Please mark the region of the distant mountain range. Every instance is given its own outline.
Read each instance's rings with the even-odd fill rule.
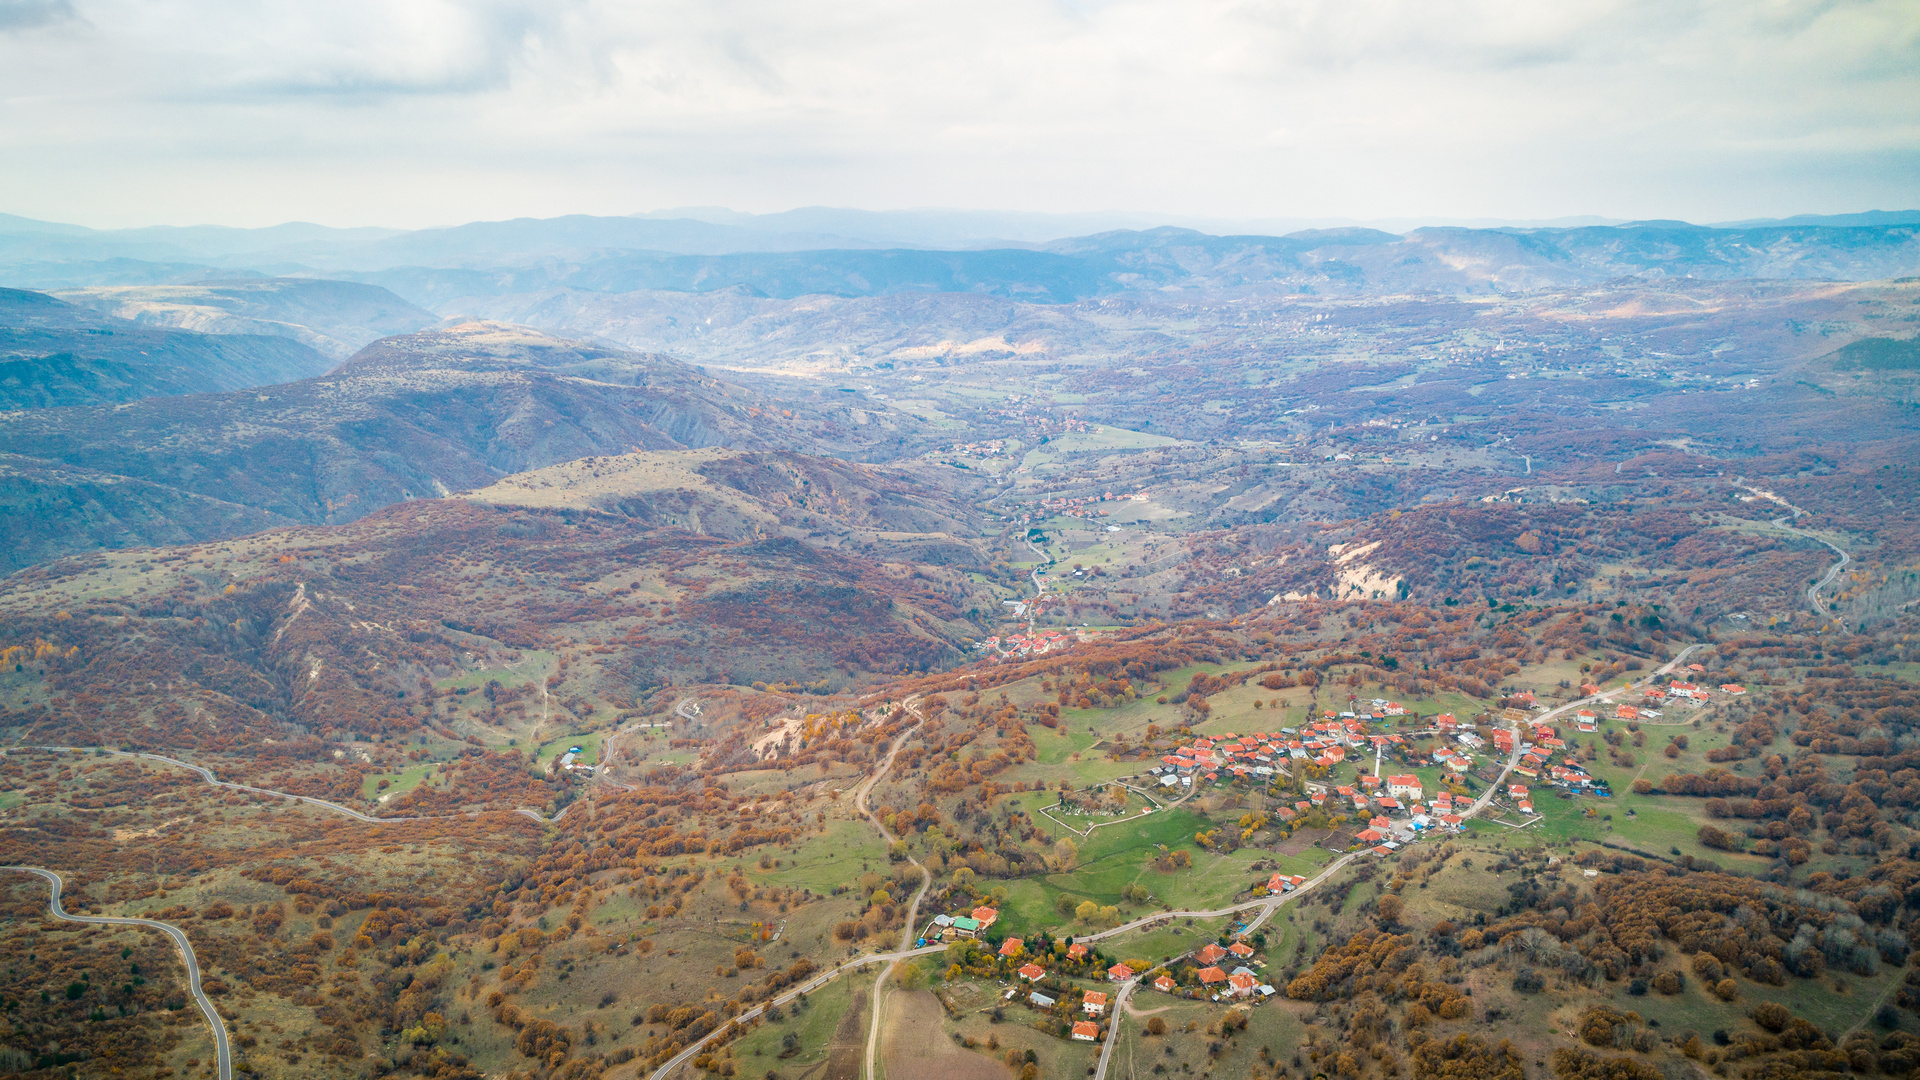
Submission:
[[[206,227],[97,230],[0,215],[0,283],[48,291],[230,283],[249,276],[324,278],[384,286],[407,301],[441,315],[465,313],[460,301],[565,288],[607,293],[741,289],[773,298],[820,294],[866,296],[903,292],[972,292],[1057,303],[1140,289],[1238,288],[1342,293],[1523,291],[1632,277],[1871,279],[1920,274],[1920,211],[1882,212],[1705,226],[1676,221],[1599,223],[1597,218],[1528,226],[1435,225],[1395,231],[1356,226],[1226,234],[1162,225],[1131,215],[1024,215],[945,211],[875,212],[811,208],[766,216],[709,209],[667,212],[687,216],[569,217],[488,222],[427,230],[335,229],[299,223],[253,230]],[[219,303],[229,316],[256,319],[230,291]],[[350,335],[319,346],[339,356],[353,347]],[[88,295],[82,301],[112,311],[108,296]],[[146,297],[147,319],[168,298]]]

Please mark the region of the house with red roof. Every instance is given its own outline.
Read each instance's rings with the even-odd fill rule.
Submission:
[[[1228,990],[1231,995],[1237,997],[1244,997],[1252,992],[1258,984],[1257,979],[1252,975],[1236,972],[1228,977]]]
[[[1216,966],[1211,966],[1200,970],[1197,974],[1198,980],[1205,986],[1212,986],[1225,983],[1228,977],[1225,971]]]
[[[1067,955],[1070,959],[1077,960],[1084,958],[1088,953],[1088,947],[1081,943],[1075,942],[1067,948]]]
[[[998,915],[997,908],[982,906],[972,910],[971,917],[979,924],[978,929],[985,932],[997,919]]]
[[[1091,1021],[1079,1021],[1072,1024],[1071,1035],[1072,1040],[1093,1042],[1097,1040],[1099,1035],[1099,1026]]]
[[[1163,974],[1156,979],[1153,984],[1155,988],[1161,991],[1170,993],[1175,989],[1177,984],[1169,975]]]
[[[1091,1015],[1097,1016],[1103,1014],[1108,1002],[1107,995],[1103,992],[1089,991],[1083,996],[1082,1008]]]
[[[1215,943],[1210,942],[1196,953],[1196,961],[1203,965],[1212,965],[1216,964],[1228,955],[1227,950]]]
[[[1252,947],[1243,942],[1236,941],[1228,947],[1228,952],[1237,957],[1243,960],[1253,955],[1255,951]]]
[[[1420,778],[1413,774],[1401,774],[1387,777],[1387,789],[1390,795],[1397,799],[1416,801],[1423,797],[1423,787]]]
[[[1036,981],[1044,977],[1046,973],[1038,964],[1028,963],[1020,968],[1017,973],[1024,981]]]
[[[1005,940],[999,950],[998,955],[1004,958],[1017,957],[1023,953],[1023,944],[1021,938],[1013,937]]]
[[[1744,687],[1738,684],[1722,684],[1719,688],[1722,692],[1732,696],[1740,696],[1746,693]]]
[[[1639,710],[1635,707],[1623,704],[1618,706],[1616,710],[1616,719],[1623,720],[1634,721],[1639,719]]]
[[[1110,980],[1116,982],[1124,982],[1134,977],[1135,973],[1131,968],[1123,963],[1113,965],[1108,969],[1107,974]]]

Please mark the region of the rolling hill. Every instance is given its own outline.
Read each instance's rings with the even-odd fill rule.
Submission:
[[[286,338],[255,333],[209,334],[149,325],[101,313],[36,292],[0,288],[0,409],[119,404],[150,397],[225,391],[306,378],[325,371],[333,362],[310,346]]]
[[[673,359],[582,344],[519,329],[478,323],[379,341],[325,376],[240,392],[149,399],[115,407],[28,410],[0,415],[0,532],[8,538],[7,570],[75,551],[207,539],[283,524],[345,523],[390,503],[485,487],[506,475],[592,455],[716,446],[769,450],[804,445],[858,451],[857,433],[887,438],[885,413],[858,409],[865,423],[854,423],[847,404],[831,403],[798,420],[764,396],[708,377]]]
[[[438,317],[378,287],[357,283],[302,279],[267,279],[263,280],[209,281],[186,285],[106,286],[58,291],[57,295],[68,302],[146,325],[172,327],[222,335],[261,335],[292,338],[336,361],[348,358],[358,349],[382,337],[419,331],[437,323]]]

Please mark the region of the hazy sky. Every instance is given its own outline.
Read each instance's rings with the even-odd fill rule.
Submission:
[[[606,3],[584,0],[0,0],[0,211],[95,225],[284,222],[416,226],[478,219],[716,204],[763,212],[813,204],[881,209],[934,206],[1056,211],[1119,209],[1227,217],[1676,217],[1703,220],[1920,206],[1920,4],[1912,0],[1309,0],[1230,2],[805,0]]]

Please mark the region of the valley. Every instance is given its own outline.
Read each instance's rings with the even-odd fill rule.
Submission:
[[[364,270],[357,253],[501,242],[502,230],[306,241],[299,255],[340,275],[107,281],[78,261],[7,301],[23,379],[1,418],[0,865],[0,1011],[0,1070],[25,1076],[602,1080],[1151,1077],[1499,1078],[1906,1076],[1920,1061],[1920,996],[1908,939],[1920,919],[1920,476],[1913,419],[1911,229],[1781,231],[1761,261],[1741,231],[1637,228],[1211,237],[1160,230],[989,250],[652,251]],[[77,260],[112,238],[60,234]]]

